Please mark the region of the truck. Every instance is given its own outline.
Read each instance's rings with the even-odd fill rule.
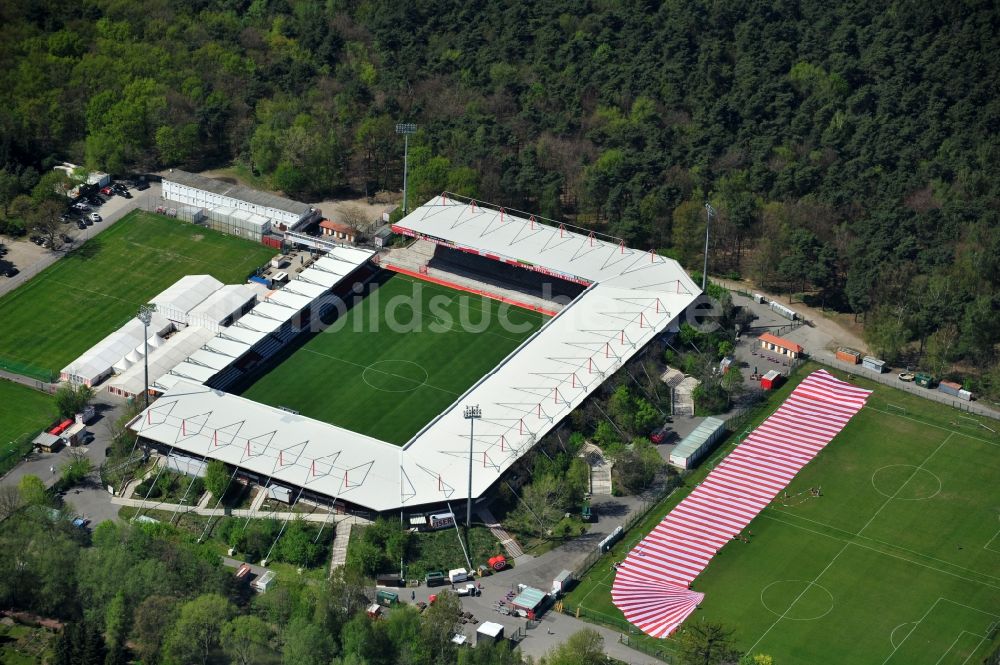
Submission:
[[[457,568],[449,571],[448,576],[449,579],[452,584],[463,582],[469,579],[468,571],[464,568]]]

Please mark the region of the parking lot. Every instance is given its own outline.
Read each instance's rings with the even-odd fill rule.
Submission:
[[[107,201],[100,206],[86,213],[96,212],[103,220],[79,229],[74,219],[84,215],[78,214],[63,223],[59,233],[67,236],[72,240],[58,249],[48,249],[31,242],[30,237],[35,234],[31,232],[20,238],[14,239],[4,236],[1,242],[7,250],[6,254],[0,258],[0,296],[13,290],[53,263],[66,253],[96,235],[135,208],[151,209],[160,196],[160,183],[150,183],[148,189],[140,191],[130,187],[131,200],[118,195],[107,197]],[[11,266],[19,271],[14,277],[2,276]]]

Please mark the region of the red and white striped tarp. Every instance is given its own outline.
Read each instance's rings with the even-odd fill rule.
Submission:
[[[824,370],[818,370],[804,379],[779,408],[739,445],[629,553],[618,569],[612,589],[612,599],[628,620],[646,633],[655,637],[667,637],[692,613],[704,596],[688,588],[717,552],[748,525],[814,456],[819,453],[863,406],[870,392],[837,379]]]

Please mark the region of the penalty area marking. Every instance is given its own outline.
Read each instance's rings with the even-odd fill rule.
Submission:
[[[911,626],[910,629],[902,639],[899,644],[906,640],[915,628],[918,622],[904,622],[895,627],[890,634],[890,642],[894,649],[899,648],[894,638],[895,638],[896,632],[901,628],[905,626]]]

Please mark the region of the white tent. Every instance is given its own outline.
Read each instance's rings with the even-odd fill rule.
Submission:
[[[128,356],[130,361],[135,362],[141,358],[129,355],[135,347],[143,342],[144,328],[142,322],[136,319],[131,319],[118,330],[110,334],[91,348],[62,370],[61,379],[87,385],[95,385],[111,373],[115,364]],[[160,314],[154,313],[148,330],[154,334],[164,333],[172,327],[170,321]]]
[[[162,342],[157,348],[150,348],[148,363],[150,385],[154,386],[158,379],[184,360],[189,355],[195,352],[214,335],[211,331],[195,326],[191,326],[181,330]],[[145,364],[137,361],[118,376],[108,382],[108,390],[118,395],[131,396],[142,394],[144,387],[144,378]]]
[[[158,312],[175,322],[186,324],[188,312],[224,285],[211,275],[186,275],[149,301],[156,306]]]

